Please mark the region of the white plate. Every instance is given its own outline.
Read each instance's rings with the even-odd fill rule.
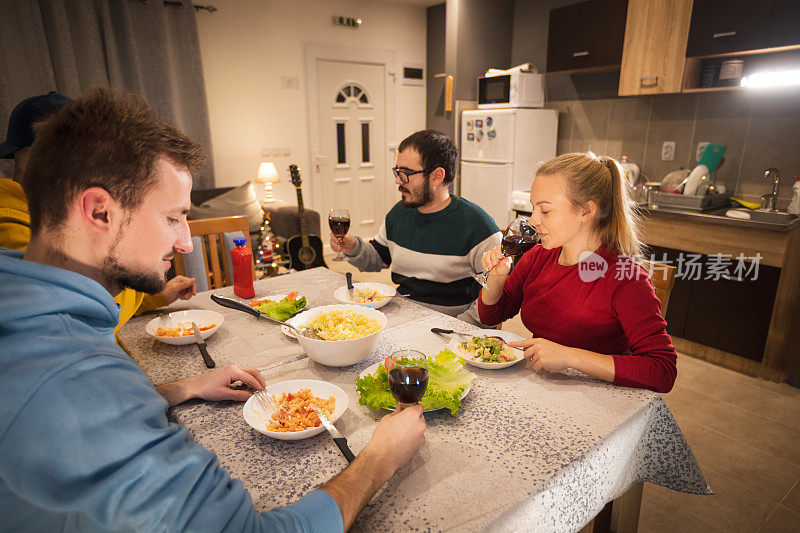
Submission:
[[[334,296],[338,301],[343,303],[373,307],[375,309],[379,309],[388,303],[396,294],[396,289],[392,286],[380,283],[362,282],[357,283],[353,283],[354,288],[360,288],[364,289],[368,288],[373,289],[388,297],[383,300],[375,302],[368,302],[362,303],[351,301],[348,293],[348,289],[346,285],[338,288],[334,291]]]
[[[292,380],[266,386],[268,393],[279,397],[282,392],[296,392],[304,388],[309,388],[314,396],[326,399],[331,396],[335,396],[335,405],[333,415],[329,417],[332,423],[336,422],[347,409],[348,405],[348,397],[344,390],[329,382],[314,380]],[[324,425],[300,431],[290,432],[277,432],[266,430],[270,414],[266,413],[255,398],[251,396],[243,407],[243,416],[247,424],[261,433],[280,440],[299,440],[313,436],[325,431]]]
[[[256,297],[251,299],[247,304],[248,306],[254,300],[264,300],[268,299],[274,301],[279,301],[286,297],[290,293],[283,293],[281,294],[269,295],[261,297]],[[308,297],[306,297],[306,305],[302,308],[297,311],[298,312],[308,307]],[[298,292],[296,299],[299,299],[305,296],[304,294]]]
[[[476,361],[466,358],[459,349],[459,343],[467,339],[466,337],[458,335],[453,335],[448,345],[453,352],[464,360],[468,364],[479,368],[488,369],[502,369],[513,365],[525,360],[522,350],[515,349],[518,359],[509,362],[497,363],[491,363]],[[467,335],[474,336],[482,336],[491,335],[498,336],[509,342],[523,340],[523,337],[513,333],[501,330],[487,329],[478,329],[467,332]]]
[[[146,328],[146,332],[154,338],[167,344],[174,345],[185,345],[195,343],[196,341],[193,334],[179,337],[173,337],[159,336],[154,333],[157,327],[170,327],[183,326],[191,328],[191,322],[196,322],[199,328],[214,324],[217,326],[207,330],[201,331],[201,338],[206,339],[214,333],[221,326],[224,321],[224,316],[214,311],[197,309],[199,310],[188,310],[172,312],[168,314],[169,319],[166,324],[162,326],[161,318],[157,317],[147,323]]]
[[[376,364],[371,365],[362,371],[358,376],[362,378],[368,375],[374,374],[374,373],[382,363],[374,363]],[[459,399],[462,400],[470,392],[471,388],[471,382],[464,391]],[[430,412],[440,410],[445,408],[440,408],[438,409],[427,409],[423,412]],[[393,408],[384,408],[391,411],[396,410]]]

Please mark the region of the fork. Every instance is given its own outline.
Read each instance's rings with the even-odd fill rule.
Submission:
[[[267,389],[263,388],[254,392],[253,395],[261,408],[267,414],[271,414],[277,411],[278,407],[275,403],[271,395],[267,393]]]
[[[451,334],[463,336],[468,337],[472,337],[474,336],[466,333],[457,332],[453,330],[439,328],[431,328],[431,332],[439,334]],[[483,337],[488,338],[494,339],[498,340],[502,344],[508,344],[506,340],[499,336],[495,335],[483,335]]]

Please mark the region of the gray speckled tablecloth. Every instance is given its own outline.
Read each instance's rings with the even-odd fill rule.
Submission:
[[[443,410],[426,414],[427,440],[420,452],[381,489],[359,516],[353,530],[483,530],[578,531],[605,506],[637,482],[646,481],[689,493],[710,494],[710,489],[673,416],[657,393],[619,387],[572,372],[536,374],[526,362],[498,371],[470,368],[477,376],[456,417]],[[334,476],[348,464],[326,432],[302,441],[277,441],[254,431],[243,421],[241,403],[192,401],[172,409],[172,417],[189,428],[198,442],[216,452],[224,469],[244,483],[259,511],[287,505]],[[429,331],[432,326],[468,331],[472,326],[397,297],[382,309],[389,321],[375,351],[365,360],[348,368],[330,368],[305,359],[263,372],[270,383],[293,379],[320,379],[340,385],[349,395],[349,408],[336,424],[356,454],[365,447],[381,414],[359,405],[354,381],[359,372],[401,348],[413,348],[435,354],[449,340]],[[226,323],[206,342],[218,365],[233,363],[263,367],[302,352],[297,343],[266,322],[217,305],[204,293],[169,309],[206,308],[222,312]],[[148,337],[143,328],[153,314],[132,319],[119,333],[120,341],[156,384],[206,371],[196,346],[167,346]],[[299,290],[313,306],[335,303],[333,290],[344,283],[344,276],[321,268],[257,282],[256,296]],[[232,287],[213,292],[232,297]]]

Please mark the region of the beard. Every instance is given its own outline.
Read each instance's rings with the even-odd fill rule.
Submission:
[[[121,231],[102,262],[102,275],[108,286],[116,291],[120,291],[126,288],[149,294],[157,294],[163,291],[166,284],[166,273],[162,274],[155,272],[143,272],[134,270],[122,264],[119,259],[117,249],[123,237]],[[170,258],[174,254],[169,254],[164,259]],[[123,226],[127,226],[128,219]]]
[[[150,294],[157,294],[163,291],[166,284],[166,274],[162,275],[155,273],[148,273],[136,271],[121,264],[110,252],[103,261],[103,274],[109,285],[120,289],[129,288],[139,292]]]
[[[413,191],[413,192],[402,185],[398,187],[399,191],[408,193],[409,195],[408,199],[402,198],[401,196],[401,204],[405,207],[412,208],[416,208],[428,205],[433,201],[433,193],[430,186],[430,175],[426,175],[420,187]]]

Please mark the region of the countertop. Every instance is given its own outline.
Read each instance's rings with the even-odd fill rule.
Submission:
[[[655,217],[677,218],[705,223],[709,223],[780,232],[788,232],[800,227],[800,217],[794,219],[789,223],[776,223],[732,218],[724,215],[727,210],[737,208],[733,206],[721,207],[705,212],[701,212],[671,208],[662,208],[652,209],[644,205],[638,205],[639,210],[646,218]],[[514,209],[515,213],[530,216],[532,212],[518,209]]]
[[[677,209],[673,208],[664,208],[650,209],[645,204],[638,207],[645,217],[661,217],[678,218],[688,220],[692,220],[705,223],[720,224],[725,225],[782,232],[787,232],[800,227],[800,217],[794,219],[789,223],[775,223],[751,220],[733,218],[725,216],[725,212],[735,207],[721,207],[705,212],[701,212]]]

